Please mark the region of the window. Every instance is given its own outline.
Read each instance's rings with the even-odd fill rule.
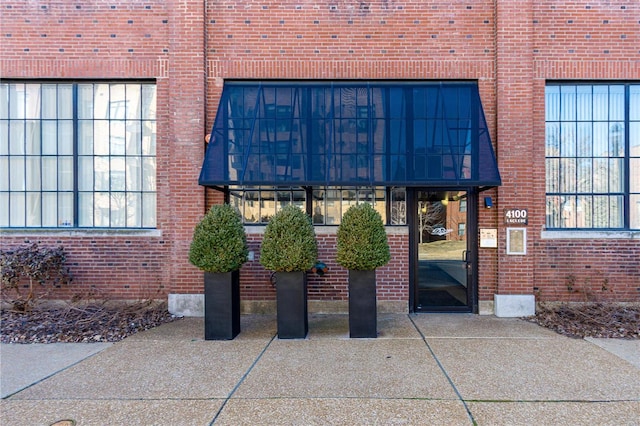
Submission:
[[[546,88],[545,102],[546,124],[546,227],[552,229],[640,229],[640,213],[636,207],[640,199],[640,84],[549,84]]]
[[[154,228],[156,224],[156,84],[125,82],[59,82],[1,82],[0,87],[0,202],[0,227],[35,228],[59,228],[63,227],[92,228]]]
[[[464,236],[466,232],[466,224],[464,223],[459,223],[458,226],[458,236]]]
[[[287,205],[293,204],[304,210],[311,216],[314,225],[338,225],[343,215],[350,206],[364,202],[369,203],[379,212],[384,223],[392,225],[406,225],[405,188],[391,188],[387,190],[379,187],[230,187],[230,203],[237,208],[241,215],[245,224],[266,224],[275,213]],[[391,200],[388,208],[387,199]]]

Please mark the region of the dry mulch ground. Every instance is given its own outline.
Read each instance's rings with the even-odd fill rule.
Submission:
[[[36,307],[28,312],[18,312],[7,309],[2,309],[0,317],[0,342],[5,343],[51,343],[62,342],[69,343],[116,342],[140,331],[146,330],[179,319],[168,312],[166,303],[144,301],[130,304],[115,304],[101,303],[40,307]]]
[[[542,306],[538,308],[535,316],[524,318],[529,321],[553,330],[560,334],[575,338],[593,337],[598,338],[611,338],[640,339],[640,306],[629,306],[607,303],[591,303],[587,304],[564,304],[553,306]]]
[[[127,305],[111,305],[104,303],[59,306],[54,308],[36,308],[29,312],[19,312],[3,309],[0,318],[0,342],[5,343],[107,342],[117,342],[128,336],[178,319],[167,311],[166,303],[155,303],[146,301]],[[535,316],[524,319],[570,337],[579,338],[588,337],[640,339],[640,306],[629,306],[597,303],[599,304],[563,304],[551,307],[541,306]]]

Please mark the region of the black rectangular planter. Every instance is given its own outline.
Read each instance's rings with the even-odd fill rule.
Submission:
[[[362,271],[356,270],[349,270],[349,332],[351,338],[377,338],[377,314],[376,291],[376,281],[375,270]]]
[[[205,272],[204,277],[205,285],[204,304],[205,340],[233,340],[240,332],[240,302],[239,271],[235,271],[226,273],[213,273]]]
[[[279,339],[288,339],[305,338],[308,332],[307,284],[306,272],[295,271],[293,272],[276,272],[276,282],[277,312],[277,331]]]

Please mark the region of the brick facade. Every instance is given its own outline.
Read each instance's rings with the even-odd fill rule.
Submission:
[[[169,293],[202,293],[202,274],[186,261],[192,230],[208,204],[221,201],[221,195],[196,184],[204,150],[203,138],[213,122],[225,79],[278,79],[477,80],[504,185],[481,195],[494,197],[494,210],[479,209],[479,228],[498,228],[499,249],[479,249],[478,284],[480,301],[492,300],[494,294],[536,294],[539,300],[584,300],[586,292],[568,290],[567,279],[592,295],[588,297],[634,302],[640,299],[640,240],[637,232],[600,236],[590,239],[560,238],[545,234],[544,86],[547,80],[640,80],[640,3],[633,1],[535,1],[531,0],[425,1],[231,1],[59,2],[1,0],[2,19],[0,70],[3,79],[154,79],[157,84],[157,134],[158,230],[137,232],[3,231],[0,247],[6,248],[32,241],[65,246],[75,281],[61,296],[92,290],[114,298],[165,297]],[[379,271],[379,300],[408,305],[408,234],[389,232],[394,260]],[[320,258],[330,267],[328,276],[310,278],[309,300],[346,301],[346,272],[334,263],[334,235],[319,230]],[[242,300],[269,301],[275,296],[268,274],[258,263],[260,232],[251,233],[248,240],[257,257],[243,268]],[[502,209],[515,207],[529,209],[527,256],[507,256]]]

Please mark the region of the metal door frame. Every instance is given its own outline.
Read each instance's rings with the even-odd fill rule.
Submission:
[[[414,187],[416,188],[407,188],[407,222],[409,230],[409,312],[414,313],[443,312],[453,312],[478,313],[478,230],[478,189],[465,187],[454,188]],[[467,261],[469,265],[467,275],[467,306],[456,308],[431,309],[427,311],[417,311],[416,306],[418,291],[418,257],[417,228],[417,196],[420,191],[432,192],[443,191],[446,190],[467,191],[467,220],[466,224],[467,250]]]

